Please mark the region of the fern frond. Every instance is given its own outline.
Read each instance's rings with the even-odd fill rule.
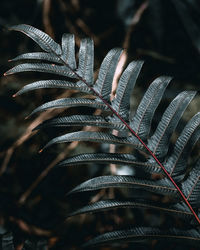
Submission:
[[[60,45],[55,42],[52,38],[45,33],[40,30],[29,25],[23,24],[18,24],[20,25],[16,25],[9,28],[12,30],[19,31],[25,34],[35,41],[41,48],[47,52],[52,53],[54,53],[59,56],[60,54],[61,56],[62,52]]]
[[[73,35],[64,34],[62,38],[62,47],[58,44],[44,32],[28,25],[18,25],[10,28],[24,33],[33,39],[45,52],[23,54],[13,59],[13,61],[24,60],[30,60],[30,63],[19,64],[5,73],[7,75],[20,72],[31,71],[50,73],[70,78],[68,81],[50,80],[38,81],[25,86],[16,95],[43,88],[61,88],[78,90],[92,95],[91,98],[63,98],[45,103],[34,110],[30,115],[53,108],[63,108],[84,106],[99,109],[106,112],[102,116],[76,115],[48,120],[34,129],[39,129],[47,127],[84,126],[90,125],[109,129],[109,132],[98,132],[78,131],[53,138],[44,148],[59,143],[77,141],[87,141],[130,146],[134,149],[133,154],[116,154],[106,153],[74,155],[57,164],[57,167],[93,163],[109,163],[129,165],[146,172],[153,174],[163,172],[166,176],[157,175],[160,179],[156,180],[138,177],[136,172],[136,176],[102,176],[91,179],[74,188],[69,194],[106,188],[130,188],[146,190],[149,194],[154,193],[164,195],[168,195],[173,198],[174,204],[165,205],[150,201],[141,202],[137,203],[137,200],[120,201],[114,200],[102,201],[86,206],[79,210],[73,212],[72,215],[120,207],[126,207],[153,208],[173,214],[193,218],[200,224],[200,219],[192,207],[199,208],[199,162],[190,172],[188,178],[186,174],[188,156],[200,136],[200,113],[196,114],[188,123],[177,140],[172,154],[168,157],[168,150],[170,138],[185,110],[195,95],[195,91],[185,91],[181,93],[173,100],[165,111],[153,135],[150,138],[151,125],[154,114],[171,79],[170,77],[160,77],[154,80],[147,90],[138,107],[134,116],[130,118],[130,97],[143,63],[139,61],[130,63],[121,75],[114,99],[110,100],[112,84],[115,72],[122,50],[117,48],[110,51],[102,62],[96,82],[94,83],[93,73],[94,61],[94,48],[93,41],[88,38],[81,40],[79,52],[78,67],[75,58],[75,40]],[[199,245],[200,238],[199,231],[193,229],[183,231],[172,228],[167,231],[163,231],[157,228],[145,227],[138,227],[133,229],[108,233],[89,241],[88,245],[126,241],[136,241],[146,239],[180,239],[190,243],[196,241]],[[124,134],[113,135],[110,130],[116,129]],[[175,181],[179,182],[178,186]]]
[[[182,183],[182,188],[183,192],[191,204],[195,207],[200,207],[200,159],[199,159],[196,164],[194,168],[190,171],[189,175],[186,180]]]
[[[79,65],[77,70],[77,74],[85,80],[89,85],[93,85],[93,71],[94,53],[94,49],[93,40],[89,38],[86,38],[81,40],[80,48],[79,53]],[[70,68],[71,70],[71,65]]]
[[[93,163],[104,164],[109,164],[114,163],[112,164],[128,165],[132,166],[149,173],[159,173],[161,172],[161,168],[156,164],[152,164],[144,162],[138,161],[136,157],[134,155],[130,154],[124,154],[116,153],[118,154],[112,153],[88,153],[86,154],[82,154],[73,156],[66,159],[60,162],[55,166],[60,167],[62,167],[76,165]]]
[[[130,125],[132,129],[136,132],[141,139],[146,140],[147,140],[150,130],[151,126],[151,122],[155,111],[161,100],[165,90],[171,80],[171,77],[159,77],[153,81],[144,95],[137,109],[136,113],[132,119]]]
[[[69,64],[72,69],[76,69],[77,65],[76,67],[75,49],[75,39],[74,35],[70,34],[63,34],[62,39],[62,57],[61,55],[62,60],[68,64]]]
[[[73,115],[74,116],[59,117],[61,118],[51,119],[46,121],[41,124],[34,129],[34,130],[41,129],[47,127],[58,127],[77,126],[94,126],[98,127],[105,128],[113,129],[121,131],[127,131],[126,127],[120,122],[112,119],[111,121],[108,119],[98,115]]]
[[[120,78],[118,86],[116,92],[116,97],[113,99],[112,104],[113,109],[123,118],[126,120],[129,120],[130,104],[130,97],[133,89],[135,85],[137,79],[142,67],[143,63],[144,62],[138,61],[136,62],[131,62],[127,67]]]
[[[94,90],[98,92],[102,97],[104,99],[109,102],[110,102],[110,95],[112,87],[112,84],[115,72],[118,62],[119,59],[122,52],[122,49],[112,49],[106,56],[103,61],[100,68],[97,81],[96,82],[94,86]]]
[[[26,53],[18,56],[8,61],[16,62],[14,61],[25,60],[40,60],[40,61],[42,60],[52,62],[59,64],[63,63],[62,62],[55,54],[52,54],[44,52],[34,52],[30,53]]]
[[[85,106],[94,108],[104,110],[108,110],[107,106],[103,103],[99,101],[98,103],[96,100],[81,98],[62,98],[57,100],[48,102],[40,106],[34,110],[33,111],[29,116],[31,116],[36,113],[39,112],[45,111],[49,109],[56,108],[63,108],[76,107]]]
[[[175,144],[174,149],[172,154],[167,161],[165,165],[165,166],[169,173],[176,177],[179,181],[186,169],[187,163],[187,159],[190,154],[193,147],[199,138],[200,136],[200,112],[199,112],[191,118],[191,119],[187,124],[180,135]]]
[[[98,132],[78,131],[79,132],[75,132],[69,133],[65,135],[57,137],[51,140],[43,149],[50,147],[51,145],[65,142],[80,141],[87,141],[104,143],[115,144],[124,145],[128,145],[141,150],[144,150],[143,145],[134,138],[132,137],[124,138],[126,137],[120,137],[110,134],[111,133]]]
[[[15,249],[13,241],[13,237],[12,233],[6,233],[2,236],[1,243],[2,250],[13,250]]]
[[[125,176],[118,175],[114,176],[102,176],[91,179],[79,185],[70,191],[69,194],[75,193],[79,192],[92,191],[98,190],[104,188],[141,188],[141,189],[160,194],[168,195],[172,195],[176,196],[177,195],[177,191],[175,187],[166,178],[164,179],[159,180],[155,181],[152,180],[138,179],[132,176]]]
[[[92,203],[74,211],[66,216],[69,217],[82,214],[93,213],[105,211],[112,209],[127,208],[136,209],[134,208],[145,209],[149,209],[156,210],[167,213],[174,216],[179,216],[184,218],[191,219],[192,218],[192,214],[190,210],[184,205],[186,204],[179,204],[169,205],[167,206],[163,204],[159,204],[158,202],[154,202],[146,200],[134,200],[132,201],[131,199],[125,200],[120,200],[111,199],[107,200],[103,200]]]
[[[172,229],[167,231],[156,228],[150,227],[137,227],[132,229],[109,232],[99,236],[89,241],[84,245],[82,246],[87,247],[91,246],[93,247],[102,244],[107,244],[127,242],[138,242],[143,241],[148,239],[169,240],[173,241],[178,240],[185,243],[198,246],[200,242],[200,235],[199,231],[195,229],[185,230],[181,230],[173,228]]]
[[[77,90],[84,93],[91,93],[89,89],[84,85],[80,82],[75,83],[77,84],[68,81],[60,80],[44,80],[40,81],[37,81],[30,84],[25,85],[22,89],[15,94],[14,97],[28,92],[34,90],[46,88],[59,88],[68,89]]]
[[[187,107],[194,97],[196,93],[195,91],[185,91],[181,93],[173,100],[165,111],[160,122],[157,127],[156,131],[155,132],[151,137],[148,142],[148,146],[154,154],[155,155],[160,159],[161,159],[167,155],[169,143],[170,138],[176,127],[178,123],[181,118],[183,113]]]
[[[6,72],[5,75],[10,75],[15,73],[26,72],[39,72],[46,73],[55,74],[72,78],[77,78],[76,74],[69,69],[66,68],[66,66],[52,64],[42,63],[25,63],[16,66]]]

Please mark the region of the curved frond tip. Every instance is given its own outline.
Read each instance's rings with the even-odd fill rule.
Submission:
[[[52,52],[58,55],[61,55],[62,53],[60,45],[55,42],[51,37],[42,31],[36,28],[26,24],[20,24],[18,25],[17,25],[9,27],[10,31],[11,30],[19,31],[25,34],[35,41],[41,48],[47,52],[52,53]]]

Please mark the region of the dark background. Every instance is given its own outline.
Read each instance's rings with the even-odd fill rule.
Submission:
[[[24,23],[34,26],[46,32],[60,43],[62,33],[72,33],[76,35],[76,44],[80,44],[80,38],[88,36],[94,38],[95,48],[95,69],[98,69],[103,59],[109,50],[114,47],[125,47],[128,52],[128,61],[142,59],[145,63],[135,91],[135,102],[138,103],[145,90],[154,78],[161,75],[171,75],[174,79],[166,92],[165,99],[172,99],[178,92],[188,89],[199,90],[200,71],[200,3],[196,0],[151,0],[147,1],[135,0],[117,0],[103,0],[99,1],[89,0],[1,0],[0,7],[0,55],[1,75],[13,65],[7,61],[22,53],[40,50],[32,40],[20,34],[6,30],[8,26]],[[65,197],[65,193],[81,182],[99,173],[98,166],[95,171],[85,167],[56,170],[51,170],[41,182],[37,184],[26,200],[23,206],[18,206],[18,201],[23,198],[26,191],[30,190],[30,186],[50,164],[55,165],[56,161],[67,155],[85,151],[90,152],[97,151],[99,146],[90,143],[62,145],[40,155],[37,151],[57,134],[51,129],[38,134],[31,133],[30,127],[32,123],[36,125],[38,121],[36,116],[28,120],[23,120],[34,108],[47,101],[57,98],[63,94],[63,90],[38,90],[13,99],[12,95],[24,85],[44,76],[38,73],[26,73],[7,77],[0,77],[0,161],[1,165],[0,196],[1,201],[0,208],[2,230],[11,229],[15,235],[15,244],[19,245],[28,237],[36,240],[46,238],[53,232],[49,245],[54,249],[79,249],[78,245],[97,234],[127,226],[147,221],[148,213],[144,220],[139,210],[135,218],[131,211],[117,211],[73,218],[68,222],[64,222],[65,215],[73,206],[77,206],[90,200],[90,197],[75,197],[73,201]],[[154,241],[147,244],[130,244],[121,246],[127,249],[160,249],[161,243]],[[197,96],[186,113],[182,122],[183,126],[188,119],[199,110],[199,96]],[[167,243],[161,249],[189,249],[179,244]],[[39,116],[39,121],[59,114],[50,113],[48,117]],[[77,110],[69,109],[64,114],[76,114]],[[157,217],[153,223],[157,224],[161,217]],[[199,155],[198,148],[193,155]],[[70,127],[67,131],[74,131]],[[74,94],[70,92],[65,96]],[[155,118],[159,120],[160,115],[159,115]],[[155,217],[151,214],[151,220]],[[137,222],[137,215],[140,219]],[[61,135],[64,130],[60,130]],[[106,247],[101,249],[111,249]]]

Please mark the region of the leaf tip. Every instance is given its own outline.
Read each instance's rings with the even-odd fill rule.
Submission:
[[[44,149],[40,149],[38,152],[39,154],[43,152]]]
[[[65,194],[65,196],[69,196],[74,193],[74,189],[71,190]]]
[[[11,72],[11,70],[6,71],[3,75],[4,76],[10,75],[14,73]]]

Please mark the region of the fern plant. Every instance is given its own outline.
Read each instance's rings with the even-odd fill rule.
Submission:
[[[63,108],[84,106],[102,110],[101,115],[89,115],[81,114],[51,119],[44,122],[35,128],[36,130],[50,127],[85,126],[95,126],[99,128],[107,128],[106,132],[80,131],[65,134],[52,139],[40,152],[55,144],[76,141],[87,141],[120,145],[126,145],[132,147],[132,153],[110,153],[106,152],[96,153],[86,153],[69,157],[59,163],[56,167],[63,167],[93,163],[128,165],[135,169],[141,171],[139,175],[130,176],[124,175],[112,175],[95,177],[75,187],[68,195],[72,194],[109,188],[144,190],[148,194],[157,194],[169,197],[165,204],[153,201],[151,195],[145,198],[129,197],[122,199],[111,199],[98,201],[84,206],[77,210],[71,212],[68,217],[86,213],[97,212],[117,208],[127,208],[152,209],[167,213],[171,216],[179,216],[187,225],[187,229],[172,228],[164,229],[151,226],[147,227],[143,226],[105,233],[87,242],[85,246],[120,242],[139,241],[149,239],[164,239],[179,240],[198,245],[200,241],[199,227],[200,223],[199,210],[200,204],[199,200],[200,188],[200,158],[192,168],[188,168],[187,160],[200,135],[200,112],[193,116],[182,131],[175,144],[173,150],[169,154],[170,139],[180,120],[185,110],[196,94],[196,91],[184,91],[179,94],[171,102],[165,111],[153,134],[151,134],[151,129],[153,116],[171,79],[170,77],[159,77],[151,83],[133,115],[130,109],[130,97],[143,64],[143,61],[133,61],[126,67],[119,80],[115,97],[111,100],[110,96],[115,72],[122,50],[118,48],[111,50],[104,59],[101,65],[96,82],[93,77],[94,51],[93,41],[88,38],[81,40],[78,62],[77,66],[75,55],[75,40],[72,34],[63,34],[61,46],[43,32],[31,26],[22,24],[11,27],[10,29],[24,33],[35,41],[45,52],[24,53],[11,61],[25,60],[29,62],[20,64],[6,72],[5,75],[21,72],[32,71],[49,73],[66,77],[66,80],[43,80],[34,82],[23,87],[15,96],[34,90],[45,88],[52,88],[75,89],[92,97],[63,98],[45,103],[34,110],[31,115],[54,108]],[[113,135],[113,130],[119,131],[117,135]],[[159,178],[153,178],[156,173]]]

